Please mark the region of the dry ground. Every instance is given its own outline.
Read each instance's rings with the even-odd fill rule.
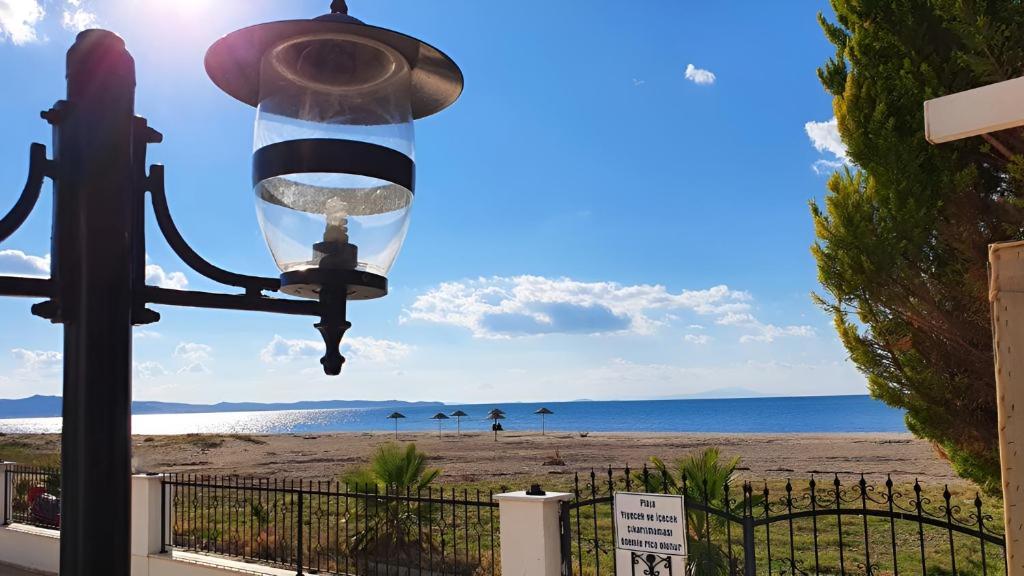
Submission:
[[[718,446],[726,457],[741,456],[741,479],[805,478],[811,474],[864,473],[878,483],[890,472],[898,483],[920,478],[923,483],[965,485],[930,445],[907,434],[706,434],[592,433],[584,439],[575,434],[553,432],[544,437],[535,432],[502,434],[496,444],[490,433],[465,433],[459,437],[452,432],[440,437],[435,433],[400,434],[401,442],[413,441],[430,456],[431,465],[443,468],[445,483],[490,482],[513,485],[530,478],[552,477],[552,483],[562,484],[573,471],[640,465],[652,455],[669,461],[705,447]],[[251,436],[211,435],[135,437],[135,461],[137,470],[313,479],[333,479],[349,468],[366,462],[377,446],[394,438],[386,433],[336,433],[332,434]],[[14,444],[23,452],[57,452],[60,443],[57,435],[6,435],[0,444]],[[565,465],[543,465],[557,456]]]

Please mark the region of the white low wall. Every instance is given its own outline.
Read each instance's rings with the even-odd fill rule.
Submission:
[[[275,576],[294,576],[295,570],[283,570],[216,557],[177,551],[160,554],[161,527],[160,484],[162,476],[133,476],[132,488],[133,492],[132,506],[133,518],[131,575],[136,576],[236,576],[241,573]],[[0,527],[0,563],[23,568],[40,573],[57,575],[59,568],[60,539],[58,531],[17,524]],[[6,465],[0,462],[0,479]],[[7,496],[0,492],[0,505]]]
[[[59,532],[23,525],[12,525],[0,528],[0,561],[11,565],[18,566],[45,573],[56,574],[59,569]]]

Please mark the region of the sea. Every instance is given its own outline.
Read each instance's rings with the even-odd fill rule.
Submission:
[[[554,412],[544,417],[543,425],[547,430],[574,433],[607,432],[798,433],[907,432],[902,411],[866,396],[780,397],[733,399],[703,399],[636,401],[576,401],[572,402],[420,405],[398,405],[390,407],[171,414],[134,415],[132,423],[133,434],[143,435],[168,435],[193,433],[268,434],[392,431],[396,422],[387,417],[396,411],[405,417],[396,421],[400,431],[455,431],[458,426],[465,431],[490,431],[492,422],[484,417],[494,408],[504,411],[506,418],[500,422],[505,431],[532,431],[542,429],[542,418],[534,412],[543,406]],[[58,433],[61,428],[61,418],[0,419],[0,433]],[[430,418],[439,412],[450,414],[459,409],[469,416],[438,421]]]

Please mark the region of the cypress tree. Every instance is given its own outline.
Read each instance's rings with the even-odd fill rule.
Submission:
[[[1014,129],[934,147],[924,139],[923,104],[925,100],[1024,75],[1024,9],[1018,0],[832,0],[834,23],[819,14],[819,22],[837,52],[818,71],[819,80],[832,98],[839,131],[852,164],[831,175],[823,203],[810,203],[817,239],[812,249],[823,290],[813,298],[833,316],[836,329],[853,362],[867,378],[871,395],[906,411],[907,427],[918,436],[929,439],[949,458],[957,472],[991,492],[999,489],[998,433],[991,329],[987,293],[987,247],[990,243],[1024,238],[1024,209],[1021,196],[1024,168],[1024,132]]]

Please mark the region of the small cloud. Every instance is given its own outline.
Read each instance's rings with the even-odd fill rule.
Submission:
[[[210,369],[202,362],[192,362],[178,370],[178,374],[206,374],[210,373]]]
[[[635,79],[632,79],[633,86],[638,87],[643,85],[646,84],[646,80],[634,78]]]
[[[54,370],[62,367],[62,352],[52,351],[29,350],[20,348],[11,349],[12,356],[21,363],[19,370],[28,373]]]
[[[19,250],[0,250],[0,272],[31,277],[49,277],[50,272],[51,258],[49,254],[40,257],[28,254]],[[2,12],[3,0],[0,0],[0,12]]]
[[[15,45],[20,46],[38,41],[36,26],[41,22],[45,15],[42,3],[36,0],[0,0],[0,40],[6,39]]]
[[[145,278],[147,284],[163,288],[181,290],[185,289],[188,285],[188,280],[182,272],[166,272],[161,266],[153,264],[147,264],[145,267]]]
[[[714,84],[717,78],[715,74],[708,70],[695,67],[693,64],[688,64],[685,71],[685,78],[699,85],[709,85]]]
[[[212,348],[208,345],[190,342],[179,342],[174,351],[174,356],[189,362],[199,362],[211,359]]]
[[[353,359],[357,358],[364,361],[381,363],[396,361],[406,357],[412,350],[411,346],[399,342],[368,337],[349,337],[342,341],[341,351],[345,355]],[[279,335],[275,335],[273,339],[260,351],[260,359],[264,362],[270,364],[285,363],[301,359],[317,359],[323,356],[325,348],[323,341],[300,339],[286,339]]]
[[[688,334],[683,337],[685,342],[692,344],[699,345],[705,345],[711,341],[711,337],[707,335],[703,334],[698,335],[692,334]]]
[[[847,150],[838,132],[837,119],[835,117],[823,122],[812,121],[805,123],[805,130],[812,144],[818,152],[831,154],[834,158],[822,158],[814,162],[812,169],[819,174],[830,173],[843,166],[852,164],[847,155]]]
[[[761,322],[749,313],[730,313],[717,320],[717,324],[742,328],[750,332],[741,336],[740,343],[747,343],[756,342],[769,343],[783,337],[813,337],[816,333],[812,326],[796,325],[779,326]]]
[[[136,329],[133,333],[133,338],[137,340],[149,340],[158,339],[162,337],[160,333],[153,331]]]
[[[134,363],[134,367],[137,375],[140,379],[149,380],[168,374],[167,370],[160,363],[152,361]]]
[[[90,28],[94,28],[97,23],[97,16],[83,6],[82,0],[67,0],[65,4],[62,16],[62,26],[67,30],[71,32],[77,33]]]

